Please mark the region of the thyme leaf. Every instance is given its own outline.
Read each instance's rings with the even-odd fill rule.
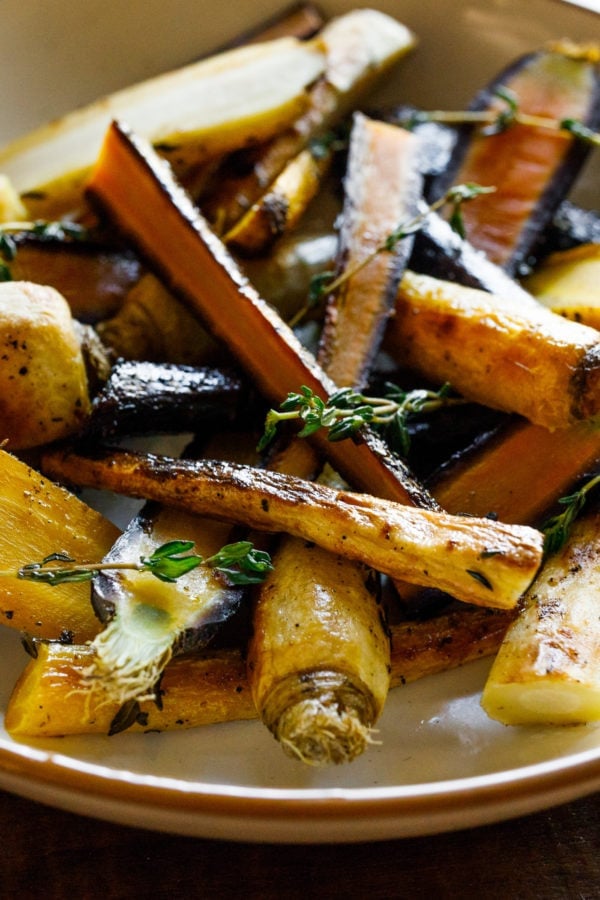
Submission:
[[[563,547],[567,540],[572,526],[585,505],[589,492],[600,483],[600,473],[591,478],[578,490],[559,499],[558,503],[566,508],[563,511],[551,517],[543,524],[541,529],[544,534],[544,555],[547,556],[557,552]]]
[[[325,296],[334,292],[353,276],[365,267],[382,252],[393,252],[400,241],[417,232],[423,227],[429,215],[450,203],[452,207],[451,223],[464,234],[460,218],[460,209],[463,204],[485,193],[493,192],[495,188],[470,183],[453,186],[440,198],[422,209],[412,218],[399,224],[394,230],[384,237],[378,245],[358,263],[347,269],[337,277],[330,271],[319,273],[311,279],[306,303],[295,315],[290,323],[293,327],[311,310],[320,305]]]
[[[78,563],[66,553],[58,552],[50,554],[39,562],[29,563],[19,568],[17,572],[0,572],[0,576],[14,576],[21,579],[54,586],[67,583],[78,583],[90,581],[102,571],[113,570],[124,570],[147,571],[161,581],[171,583],[192,570],[202,565],[215,569],[233,585],[259,584],[273,568],[268,552],[256,550],[250,541],[242,541],[226,545],[213,555],[205,558],[192,552],[193,542],[181,540],[173,540],[161,545],[148,557],[141,556],[139,562],[104,562],[93,564]]]
[[[305,437],[322,428],[328,428],[328,440],[334,442],[351,438],[367,424],[383,427],[391,447],[402,455],[407,455],[410,445],[408,422],[411,416],[430,413],[445,406],[463,404],[463,398],[451,396],[450,384],[445,384],[437,391],[422,389],[405,390],[393,383],[387,383],[385,397],[369,397],[351,388],[344,388],[335,392],[325,401],[306,386],[302,386],[299,392],[290,392],[277,410],[272,408],[267,414],[263,433],[257,449],[264,450],[275,436],[279,424],[285,421],[300,420],[303,424],[298,436]]]

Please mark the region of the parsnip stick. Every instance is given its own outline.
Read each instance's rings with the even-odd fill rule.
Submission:
[[[579,420],[596,417],[600,410],[600,335],[595,330],[552,313],[540,305],[539,309],[456,284],[406,272],[398,294],[395,317],[391,320],[387,347],[406,365],[436,382],[449,382],[453,388],[467,398],[491,407],[519,414],[551,430],[568,426]]]
[[[264,146],[250,173],[239,176],[222,173],[213,196],[202,201],[202,207],[205,214],[222,235],[227,233],[234,225],[266,192],[291,159],[306,148],[311,139],[325,134],[342,120],[389,70],[395,63],[415,46],[416,38],[406,27],[375,10],[359,9],[330,21],[319,33],[318,38],[325,52],[326,60],[324,76],[315,83],[309,94],[308,108],[291,126]]]
[[[413,508],[367,495],[333,489],[274,472],[213,461],[181,460],[117,450],[100,451],[92,457],[63,448],[45,452],[41,463],[47,475],[83,486],[116,491],[131,496],[157,500],[172,506],[236,522],[261,531],[285,532],[316,543],[332,552],[356,559],[395,579],[438,588],[465,602],[500,608],[512,608],[533,579],[541,563],[543,534],[531,528]]]
[[[518,616],[506,635],[488,678],[482,697],[482,706],[490,716],[506,724],[577,724],[600,720],[600,620],[598,599],[600,590],[600,514],[597,510],[584,516],[573,526],[569,539],[561,551],[547,560],[539,576],[527,593]]]
[[[7,708],[5,726],[13,736],[22,738],[107,733],[118,710],[118,703],[106,703],[100,695],[91,694],[86,686],[85,672],[94,659],[90,647],[39,643],[37,658],[30,660],[14,689]],[[256,712],[246,678],[246,662],[239,650],[206,651],[196,656],[182,657],[172,661],[166,669],[161,685],[162,709],[150,701],[139,706],[143,717],[130,727],[133,731],[182,729],[256,717]],[[514,614],[508,611],[493,611],[464,605],[461,609],[425,622],[421,621],[392,626],[391,680],[394,686],[404,685],[426,676],[451,669],[495,652]]]

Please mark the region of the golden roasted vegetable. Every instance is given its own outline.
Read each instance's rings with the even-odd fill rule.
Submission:
[[[585,244],[563,251],[558,251],[548,256],[534,272],[524,280],[524,285],[539,302],[555,313],[600,330],[600,244]]]
[[[304,149],[288,163],[266,192],[223,237],[224,243],[238,253],[250,256],[266,252],[275,240],[296,227],[311,201],[320,189],[322,181],[331,165],[333,156],[331,147],[320,151]]]
[[[389,326],[387,347],[403,363],[434,382],[447,383],[468,399],[509,412],[515,412],[548,429],[563,428],[579,420],[596,417],[600,409],[600,336],[595,330],[555,315],[540,305],[519,303],[474,289],[406,271],[398,293],[396,313]]]
[[[515,621],[509,629],[487,679],[482,698],[482,706],[490,716],[506,724],[578,724],[600,720],[600,621],[598,599],[600,588],[600,513],[595,511],[582,517],[573,527],[566,544],[558,553],[549,557],[538,577],[523,599],[523,604]]]
[[[368,569],[296,539],[282,541],[275,558],[275,570],[262,586],[253,617],[253,629],[248,656],[249,677],[255,705],[263,721],[281,743],[285,752],[311,765],[348,762],[361,753],[369,742],[369,731],[381,713],[389,687],[389,637],[374,598],[375,582]]]
[[[43,638],[54,639],[70,633],[75,641],[81,643],[93,637],[99,627],[91,606],[89,584],[66,584],[60,588],[16,578],[16,573],[23,565],[41,562],[46,556],[61,551],[75,559],[95,561],[102,558],[118,537],[120,531],[99,513],[4,450],[0,450],[0,556],[3,575],[1,582],[0,618],[8,626]]]
[[[93,661],[93,651],[87,646],[40,643],[37,647],[37,657],[30,660],[14,688],[6,711],[5,726],[14,737],[27,738],[89,733],[107,733],[120,708],[116,702],[105,702],[100,694],[90,694],[84,675]],[[232,650],[208,650],[196,655],[177,658],[167,666],[161,684],[161,705],[146,700],[140,704],[140,714],[131,726],[132,731],[185,729],[203,725],[253,718],[257,715],[246,676],[246,662],[242,653]],[[495,652],[514,613],[464,606],[428,621],[418,621],[392,625],[391,683],[395,686],[404,685],[423,677],[453,668]]]
[[[541,561],[543,539],[540,532],[525,526],[512,526],[483,519],[414,508],[376,497],[339,490],[270,471],[214,461],[181,460],[120,450],[97,450],[92,457],[67,449],[54,449],[43,454],[42,467],[48,476],[85,486],[116,491],[131,496],[158,500],[168,505],[240,523],[257,530],[284,532],[316,543],[334,553],[356,559],[393,578],[442,589],[461,601],[507,609],[514,606],[537,572]]]
[[[0,373],[0,440],[8,442],[8,447],[15,450],[33,447],[68,436],[78,431],[91,408],[85,365],[68,304],[62,296],[52,288],[25,282],[0,282],[0,351],[2,358]]]

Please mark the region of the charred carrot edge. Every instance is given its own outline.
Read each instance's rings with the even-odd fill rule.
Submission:
[[[148,143],[130,135],[122,125],[114,122],[107,133],[99,159],[88,183],[88,194],[110,214],[171,288],[202,318],[210,331],[227,345],[253,377],[259,389],[277,405],[290,393],[304,384],[325,399],[335,386],[302,346],[291,330],[249,284],[223,245],[175,181],[168,167],[162,163]],[[331,443],[318,431],[313,437],[319,449],[350,484],[378,495],[424,506],[435,505],[421,486],[411,478],[403,463],[391,459],[382,443],[368,433],[358,442]]]
[[[83,673],[93,660],[89,647],[40,643],[37,658],[29,661],[14,689],[7,708],[5,726],[11,735],[23,737],[47,737],[71,734],[107,733],[118,710],[117,703],[106,703],[79,690],[83,680]],[[231,721],[254,719],[257,715],[247,680],[245,659],[238,649],[207,652],[195,656],[177,658],[167,666],[161,685],[162,709],[147,701],[141,705],[142,717],[132,727],[132,731],[183,729]],[[393,686],[406,685],[426,676],[442,672],[491,655],[496,651],[514,614],[466,606],[426,622],[409,622],[392,626],[391,682]]]
[[[450,512],[496,516],[502,521],[523,524],[537,523],[561,496],[569,492],[574,482],[600,459],[600,429],[588,423],[579,423],[571,427],[552,432],[522,420],[514,420],[483,443],[476,445],[437,474],[429,483],[429,487],[442,506]]]

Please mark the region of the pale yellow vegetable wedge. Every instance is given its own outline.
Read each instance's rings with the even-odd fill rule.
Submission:
[[[578,724],[600,720],[600,513],[596,511],[581,518],[573,527],[568,541],[561,551],[549,558],[538,578],[525,596],[522,609],[507,633],[488,677],[482,697],[482,706],[491,717],[509,725],[551,724],[555,725]]]
[[[180,171],[191,162],[197,163],[253,141],[265,141],[295,119],[306,105],[306,88],[322,75],[325,64],[324,50],[318,39],[307,41],[284,37],[275,40],[234,49],[119,91],[16,140],[0,151],[0,170],[6,174],[20,193],[51,183],[66,174],[86,170],[95,160],[106,128],[113,118],[121,118],[164,150]]]
[[[547,257],[536,271],[524,280],[524,285],[539,302],[555,313],[600,330],[600,244],[585,244],[568,250],[554,253]]]
[[[119,535],[119,529],[80,500],[4,450],[0,450],[0,565],[3,575],[0,579],[0,621],[13,628],[46,638],[56,638],[70,632],[76,642],[82,642],[93,637],[99,627],[90,602],[90,583],[68,584],[56,587],[18,579],[15,574],[24,564],[37,563],[52,553],[65,552],[78,561],[97,561],[105,555]]]

